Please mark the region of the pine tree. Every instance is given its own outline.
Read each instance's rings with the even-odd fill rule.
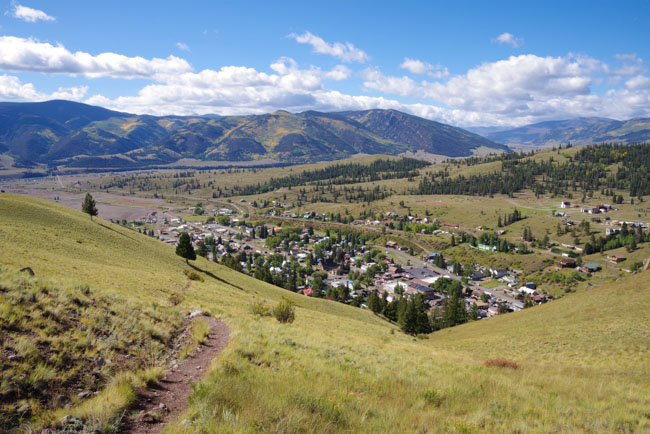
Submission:
[[[208,252],[207,248],[204,242],[200,241],[197,243],[197,247],[196,252],[199,256],[206,257]]]
[[[189,235],[184,231],[180,236],[178,243],[176,247],[176,254],[181,257],[185,259],[187,264],[189,264],[188,260],[196,260],[196,253],[191,243]]]
[[[96,207],[96,204],[90,193],[87,193],[82,204],[82,211],[90,215],[91,221],[93,216],[97,216],[98,215],[98,211]]]

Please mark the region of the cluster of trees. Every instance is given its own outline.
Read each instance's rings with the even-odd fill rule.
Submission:
[[[613,234],[606,237],[600,237],[596,238],[593,234],[588,242],[584,245],[584,254],[587,255],[598,252],[602,252],[622,247],[626,247],[629,252],[636,250],[639,243],[650,242],[650,234],[645,234],[639,225],[634,229],[630,230],[624,222],[621,232],[618,234]]]
[[[368,296],[367,303],[368,308],[377,314],[381,314],[389,320],[397,323],[404,332],[410,334],[425,334],[448,327],[452,327],[469,321],[478,319],[478,308],[474,303],[468,312],[465,306],[465,302],[462,296],[463,288],[461,282],[445,278],[440,278],[431,286],[437,291],[447,296],[441,308],[433,309],[430,314],[425,295],[419,294],[412,296],[405,295],[399,285],[391,302],[386,301],[387,297],[386,293],[380,298],[376,293],[372,293]]]
[[[582,149],[572,157],[567,155],[568,161],[561,163],[556,161],[552,156],[546,160],[540,161],[529,158],[530,154],[509,154],[499,157],[490,157],[491,161],[501,161],[501,169],[492,173],[451,178],[447,168],[423,177],[413,194],[426,195],[430,194],[491,195],[499,193],[510,195],[524,189],[530,189],[538,195],[549,193],[562,196],[579,189],[586,192],[604,188],[630,191],[630,197],[640,197],[650,194],[650,144],[642,144],[625,146],[621,145],[604,144],[597,146],[589,146]],[[619,165],[615,172],[610,172],[607,167],[615,164]]]
[[[312,183],[318,186],[325,185],[343,185],[392,179],[411,178],[418,175],[418,170],[431,164],[420,160],[406,158],[392,160],[377,160],[370,164],[351,163],[347,164],[336,164],[322,169],[306,170],[300,173],[278,178],[271,178],[268,182],[261,184],[232,187],[233,194],[240,195],[252,195],[274,191],[280,188],[289,188]],[[328,181],[323,183],[320,181]]]
[[[505,215],[503,219],[499,214],[498,219],[497,226],[500,227],[507,226],[518,221],[525,219],[526,218],[522,215],[521,211],[515,208],[512,213],[508,214]]]
[[[492,232],[482,232],[478,238],[471,235],[468,236],[468,241],[471,246],[476,247],[480,244],[491,246],[495,247],[497,252],[508,252],[514,248],[514,246],[506,240],[499,237],[496,233]]]
[[[398,323],[403,332],[410,334],[427,334],[433,331],[428,313],[428,308],[425,298],[420,293],[413,297],[409,297],[398,294],[396,294],[392,302],[386,302],[386,294],[382,299],[374,292],[367,297],[367,305],[370,310],[377,314],[381,314],[389,320]]]

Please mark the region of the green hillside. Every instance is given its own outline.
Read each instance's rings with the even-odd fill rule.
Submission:
[[[134,232],[47,201],[4,193],[0,197],[0,266],[0,328],[2,339],[2,371],[4,376],[17,339],[39,334],[20,315],[41,310],[31,303],[57,302],[61,309],[70,309],[67,294],[88,289],[89,300],[116,300],[115,315],[127,319],[129,310],[153,313],[146,321],[173,334],[179,312],[202,307],[231,326],[231,342],[191,397],[185,424],[168,427],[168,432],[341,432],[440,432],[609,431],[641,432],[650,430],[650,367],[648,363],[650,326],[646,309],[650,302],[646,271],[611,286],[590,290],[535,308],[434,333],[426,340],[415,339],[368,312],[338,303],[296,295],[199,258],[195,264],[204,280],[189,281],[183,271],[191,270],[170,246]],[[53,413],[47,404],[24,398],[24,422],[49,420],[54,423],[66,414],[79,415],[95,427],[111,428],[111,416],[119,416],[134,388],[141,387],[153,374],[141,373],[128,378],[116,370],[101,378],[106,391],[90,398],[73,397],[74,407]],[[297,304],[295,323],[281,324],[271,317],[255,318],[249,304],[260,300],[271,306],[285,297]],[[4,418],[16,392],[3,376],[0,401]],[[484,361],[500,357],[517,364],[517,368],[487,367]],[[163,366],[166,340],[160,341],[160,352],[143,366]],[[111,330],[116,336],[134,326],[118,321]],[[22,277],[15,271],[28,265],[35,271],[35,278]],[[103,351],[102,342],[90,342],[79,351]],[[46,392],[57,378],[50,378],[39,384]],[[55,289],[46,294],[33,290],[46,284]],[[105,306],[99,301],[90,312],[99,315]],[[45,372],[56,361],[41,360]],[[13,370],[30,366],[11,364]]]
[[[36,168],[40,165],[85,168],[112,168],[145,167],[175,162],[183,158],[214,161],[246,161],[270,158],[283,162],[303,162],[340,159],[359,153],[375,154],[386,153],[396,155],[405,151],[422,151],[450,156],[469,156],[478,148],[487,148],[500,152],[509,148],[464,130],[391,110],[376,110],[343,114],[314,112],[292,113],[281,111],[260,115],[212,117],[192,117],[135,115],[110,111],[97,107],[69,101],[50,101],[41,103],[0,103],[0,153],[16,159],[16,168]]]

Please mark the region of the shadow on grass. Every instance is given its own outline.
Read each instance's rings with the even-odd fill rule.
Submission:
[[[225,280],[206,270],[201,269],[198,267],[192,264],[187,264],[192,268],[197,271],[205,274],[214,279],[243,291],[244,289],[239,286]]]
[[[100,222],[98,222],[99,225],[118,234],[123,236],[132,240],[136,240],[135,239],[129,236],[114,229]]]

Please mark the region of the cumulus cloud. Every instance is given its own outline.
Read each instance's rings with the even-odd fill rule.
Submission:
[[[38,92],[32,83],[24,83],[17,77],[5,74],[0,76],[0,99],[7,100],[16,100],[39,101],[54,99],[62,99],[79,101],[84,98],[88,90],[88,86],[70,87],[64,88],[60,87],[57,91],[50,94]]]
[[[345,62],[355,62],[364,63],[370,58],[364,51],[357,48],[350,42],[340,43],[342,42],[335,42],[330,44],[320,37],[315,35],[308,31],[300,35],[293,33],[288,36],[295,39],[298,43],[311,45],[316,53],[331,55]]]
[[[488,62],[469,70],[466,74],[454,76],[445,82],[436,82],[424,81],[417,83],[407,77],[392,77],[383,75],[377,70],[365,74],[364,88],[407,97],[431,100],[464,114],[476,113],[475,118],[491,119],[496,116],[514,123],[524,123],[530,120],[543,119],[548,117],[569,116],[579,113],[590,115],[596,112],[599,106],[600,98],[592,93],[592,87],[598,80],[598,75],[604,73],[606,67],[601,62],[588,56],[542,57],[531,55],[521,55],[494,62]]]
[[[150,78],[165,74],[176,74],[193,70],[188,62],[181,58],[174,56],[170,56],[164,59],[159,58],[147,59],[140,57],[129,57],[122,55],[108,52],[95,55],[79,51],[72,53],[60,44],[55,45],[30,38],[23,38],[11,36],[1,36],[0,41],[0,70],[22,72],[60,73],[73,75],[80,74],[90,78],[109,77],[130,79],[137,78]]]
[[[174,45],[180,50],[189,52],[190,51],[190,47],[185,43],[182,42],[178,42]]]
[[[46,21],[55,21],[55,18],[51,16],[40,10],[35,9],[21,5],[17,3],[12,3],[12,8],[9,13],[13,17],[27,22]]]
[[[412,73],[417,74],[425,74],[431,77],[436,78],[443,78],[449,75],[448,69],[446,67],[444,68],[440,65],[435,65],[415,59],[405,58],[403,62],[399,65],[402,69],[406,69]]]
[[[0,37],[0,70],[75,75],[86,78],[107,77],[122,79],[142,78],[148,81],[138,92],[115,97],[102,94],[101,90],[90,93],[88,86],[61,88],[51,93],[39,92],[32,83],[24,83],[16,76],[0,75],[0,99],[37,101],[54,98],[79,100],[127,112],[160,115],[176,114],[181,115],[216,113],[221,115],[263,113],[281,109],[297,112],[307,110],[329,111],[392,108],[435,120],[460,126],[487,125],[513,126],[545,120],[585,116],[603,116],[621,119],[637,116],[650,116],[650,81],[642,60],[635,55],[619,55],[610,65],[588,56],[571,54],[555,57],[542,57],[531,54],[521,55],[479,65],[462,74],[448,77],[445,69],[416,59],[405,58],[401,68],[426,79],[416,80],[408,76],[387,76],[377,67],[367,67],[359,72],[365,92],[347,94],[330,88],[331,82],[349,79],[353,72],[341,63],[328,70],[314,66],[302,67],[291,57],[282,57],[263,70],[242,66],[232,66],[196,71],[183,59],[172,56],[165,59],[129,57],[113,53],[90,54],[70,51],[63,46],[15,37]],[[617,86],[603,85],[608,77],[620,77]],[[410,99],[416,103],[406,103],[399,99]]]
[[[504,32],[493,39],[493,43],[506,44],[510,45],[516,48],[522,45],[524,41],[522,38],[517,38],[512,34],[508,32]]]

